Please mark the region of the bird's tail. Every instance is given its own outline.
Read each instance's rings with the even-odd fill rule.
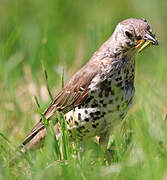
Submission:
[[[15,153],[15,154],[10,160],[10,164],[11,166],[15,164],[20,158],[20,157],[24,156],[24,155],[28,148],[28,150],[33,150],[38,149],[43,146],[43,143],[45,138],[47,134],[47,131],[44,125],[43,121],[39,121],[32,130],[30,134],[26,137],[22,143],[18,148]],[[56,123],[54,126],[54,132],[56,136],[57,139],[57,141],[60,134],[60,128],[59,123]]]
[[[26,137],[22,143],[21,147],[22,145],[24,148],[24,146],[29,149],[33,149],[40,148],[41,146],[42,141],[46,135],[46,129],[44,125],[43,121],[40,120],[35,126],[32,130],[30,134]]]
[[[46,131],[46,127],[45,129],[44,123],[42,119],[41,117],[39,121],[31,131],[29,135],[25,138],[21,145],[23,148],[24,146],[29,149],[33,149],[40,148],[42,144],[43,140],[45,137],[47,132]],[[51,104],[49,108],[43,113],[45,114],[43,114],[46,120],[50,120],[49,119],[55,112],[57,110],[53,104]],[[58,125],[55,125],[54,130],[55,128],[55,133],[60,133],[57,131]]]
[[[15,155],[11,158],[10,163],[11,164],[13,164],[17,158],[18,157],[23,153],[26,152],[27,149],[32,150],[40,148],[43,144],[43,142],[47,134],[46,127],[45,129],[44,123],[41,117],[39,121],[37,124],[36,124],[29,134],[24,140],[18,148]],[[44,113],[43,115],[47,121],[50,117],[54,114],[57,109],[54,105],[54,103],[52,103],[49,107]],[[54,130],[57,140],[60,134],[60,130],[59,123],[56,123],[54,126]]]

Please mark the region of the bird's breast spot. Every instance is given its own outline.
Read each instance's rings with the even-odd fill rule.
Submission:
[[[91,115],[98,111],[98,108],[82,108],[78,109],[78,107],[76,107],[74,112],[73,113],[71,112],[68,113],[70,114],[66,113],[69,114],[65,117],[69,118],[72,114],[75,122],[77,119],[78,122],[85,121],[85,119],[88,119],[87,121],[90,119],[88,118],[92,118]]]

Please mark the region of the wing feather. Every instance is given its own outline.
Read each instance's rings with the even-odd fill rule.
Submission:
[[[93,61],[89,61],[84,67],[75,74],[62,90],[55,98],[49,107],[44,113],[44,114],[47,120],[48,119],[57,111],[60,111],[64,113],[66,113],[73,109],[74,107],[78,106],[84,102],[87,97],[89,90],[89,86],[92,80],[96,75],[99,71],[99,66],[97,62]],[[41,118],[38,123],[36,125],[32,130],[30,134],[26,137],[22,143],[24,145],[25,145],[31,141],[41,130],[45,128],[43,122]]]

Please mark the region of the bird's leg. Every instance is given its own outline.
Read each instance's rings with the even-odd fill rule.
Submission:
[[[113,158],[111,154],[109,149],[107,148],[110,136],[110,132],[108,131],[100,135],[99,143],[102,149],[105,153],[107,162],[110,164],[113,159]]]

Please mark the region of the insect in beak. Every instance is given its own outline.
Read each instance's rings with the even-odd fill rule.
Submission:
[[[139,51],[139,53],[143,51],[143,49],[147,47],[152,44],[152,45],[156,45],[157,46],[158,45],[158,41],[154,38],[154,36],[147,33],[146,34],[144,38],[144,39],[137,41],[139,42],[136,47],[136,49],[140,48]]]

